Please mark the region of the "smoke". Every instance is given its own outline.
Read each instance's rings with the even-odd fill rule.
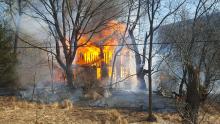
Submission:
[[[44,51],[34,48],[23,48],[26,47],[30,47],[30,46],[20,40],[19,39],[18,48],[18,61],[17,70],[20,80],[19,78],[19,83],[21,87],[25,86],[32,85],[35,83],[42,82],[51,82],[52,80],[51,73],[50,69],[52,64],[51,56],[50,54],[48,58],[48,54]],[[51,46],[55,46],[55,43],[49,32],[48,24],[46,23],[42,20],[35,17],[38,17],[31,7],[27,7],[23,10],[24,12],[21,17],[15,15],[19,15],[17,14],[14,15],[14,20],[11,20],[11,25],[15,28],[16,27],[14,23],[19,24],[19,37],[23,39],[36,46],[43,47],[47,46],[50,42]],[[100,21],[108,19],[111,20],[119,17],[118,13],[123,8],[118,5],[119,1],[113,0],[106,0],[109,2],[107,2],[101,6],[101,8],[97,11],[95,15],[87,25],[87,30],[94,28],[94,25],[98,24]],[[104,1],[105,0],[90,0],[88,1],[83,1],[83,6],[88,6],[90,5],[86,3],[92,3],[91,10],[95,9],[100,3]],[[51,18],[46,12],[46,10],[41,2],[33,1],[33,5],[35,5],[41,12],[45,12],[45,16],[49,18],[50,19]],[[53,63],[56,67],[60,68],[55,59],[54,59]],[[57,69],[52,73],[56,73],[56,71],[61,69]],[[52,48],[52,51],[54,51],[54,48]],[[56,78],[52,79],[56,81]],[[59,14],[59,19],[61,19],[60,16]],[[74,0],[71,1],[74,2]]]

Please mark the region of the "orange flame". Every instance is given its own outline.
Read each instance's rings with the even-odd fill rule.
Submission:
[[[120,23],[116,21],[110,21],[107,25],[107,27],[98,33],[94,35],[91,37],[88,35],[84,35],[79,39],[79,43],[77,44],[82,45],[83,43],[83,46],[78,48],[77,51],[76,57],[75,58],[74,63],[81,66],[96,66],[97,68],[97,78],[100,79],[101,77],[101,63],[104,62],[108,67],[108,76],[111,76],[112,72],[110,71],[112,58],[116,47],[116,45],[118,45],[120,41],[119,38],[124,33],[125,29],[125,25]]]
[[[97,79],[100,79],[101,77],[101,65],[103,61],[108,67],[108,74],[109,78],[112,74],[111,69],[111,63],[114,52],[116,47],[120,41],[120,38],[125,31],[125,25],[113,20],[114,21],[110,21],[104,29],[98,33],[93,35],[94,36],[86,35],[82,35],[79,40],[78,43],[79,46],[82,46],[77,49],[77,51],[76,56],[74,61],[74,65],[75,64],[82,66],[96,66],[97,68]],[[71,45],[68,45],[68,49],[69,47]],[[68,44],[69,44],[68,40],[67,43]]]

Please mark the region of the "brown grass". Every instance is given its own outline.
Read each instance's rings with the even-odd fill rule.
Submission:
[[[61,108],[70,110],[73,109],[73,105],[71,101],[69,100],[63,100],[65,101],[61,104]]]
[[[123,118],[117,110],[96,110],[92,108],[89,108],[75,107],[70,100],[65,100],[61,103],[45,104],[39,104],[34,102],[30,102],[18,100],[16,98],[12,97],[11,98],[7,97],[0,97],[0,124],[47,124],[51,123],[58,124],[91,124],[95,123],[100,124],[106,123],[113,124],[127,124],[127,120]]]
[[[114,110],[110,110],[108,113],[108,115],[111,119],[111,121],[112,119],[114,123],[114,120],[116,124],[128,124],[127,120],[122,117],[120,113],[116,110],[112,109]]]
[[[70,100],[65,100],[61,103],[45,104],[39,104],[34,102],[30,102],[18,100],[14,97],[0,97],[0,124],[126,124],[130,123],[143,124],[181,124],[181,119],[177,113],[154,113],[157,118],[157,122],[151,123],[146,122],[147,112],[140,112],[128,110],[105,109],[101,108],[82,107],[74,106]],[[220,115],[213,106],[205,106],[203,111],[200,111],[200,119],[203,119],[202,124],[214,123],[217,124],[220,122]],[[204,117],[204,113],[206,113]]]

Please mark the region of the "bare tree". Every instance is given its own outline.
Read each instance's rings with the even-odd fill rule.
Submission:
[[[14,53],[17,53],[17,47],[19,34],[20,24],[22,16],[22,7],[23,9],[22,4],[22,0],[17,0],[18,12],[17,13],[15,25],[16,29],[15,32],[14,47]]]
[[[109,21],[114,19],[118,17],[121,13],[123,9],[122,3],[118,3],[117,1],[111,0],[90,0],[86,1],[82,0],[40,0],[36,1],[28,2],[33,11],[38,15],[36,16],[31,13],[31,16],[34,17],[39,18],[48,24],[49,30],[53,36],[55,41],[56,48],[56,52],[55,56],[57,61],[62,68],[65,72],[67,80],[68,85],[73,88],[73,75],[72,64],[76,54],[78,48],[86,45],[95,34],[103,29]],[[89,36],[86,41],[80,42],[80,39],[85,35]],[[64,61],[62,55],[64,55]]]
[[[138,22],[145,12],[140,11],[142,10],[141,7],[142,9],[141,3],[142,5],[142,0],[138,0],[136,1],[131,1],[133,2],[132,5],[133,5],[131,9],[129,13],[131,13],[135,10],[136,14],[135,19],[132,20],[134,20],[133,23],[131,18],[130,17],[128,21],[131,23],[129,28],[128,31],[129,35],[131,39],[132,44],[135,44],[132,47],[132,49],[135,53],[135,59],[136,67],[137,79],[140,86],[139,87],[140,89],[145,90],[146,88],[146,84],[144,78],[145,74],[143,72],[144,68],[143,67],[142,60],[141,58],[143,57],[143,61],[145,61],[145,54],[144,52],[142,57],[142,55],[141,55],[136,42],[136,39],[134,35],[134,31],[137,26]],[[135,8],[136,8],[138,9],[134,9]],[[132,9],[133,11],[131,11]]]
[[[182,78],[186,87],[186,97],[185,104],[182,116],[184,123],[198,123],[198,112],[201,104],[206,100],[208,95],[211,91],[213,83],[216,82],[219,70],[216,65],[217,65],[219,57],[215,55],[219,54],[219,42],[217,41],[219,36],[217,32],[219,32],[216,27],[220,26],[218,25],[219,18],[219,14],[214,12],[215,6],[219,1],[217,0],[210,1],[208,0],[201,0],[197,1],[193,19],[186,19],[180,22],[177,22],[173,28],[172,27],[165,31],[169,32],[167,36],[169,41],[174,41],[175,51],[175,54],[179,56],[180,60],[180,65],[183,69]],[[200,75],[203,74],[203,76]]]
[[[155,118],[152,113],[152,74],[153,72],[152,67],[153,47],[153,43],[155,31],[157,31],[157,30],[165,20],[166,19],[171,15],[177,11],[185,2],[186,1],[181,1],[181,3],[177,5],[177,7],[173,8],[175,9],[169,8],[170,10],[159,22],[158,24],[155,24],[157,18],[156,16],[156,12],[157,14],[159,10],[161,5],[162,0],[153,0],[149,2],[148,0],[147,5],[147,12],[149,24],[149,30],[147,34],[146,32],[145,39],[145,47],[147,43],[147,39],[149,38],[149,44],[148,61],[148,74],[149,92],[149,113],[148,120],[150,121],[154,121],[155,119]],[[146,48],[146,47],[143,50],[145,54]],[[142,62],[145,63],[145,62],[146,61]],[[172,4],[171,2],[170,4]]]
[[[147,73],[148,78],[149,88],[149,106],[148,111],[149,115],[147,120],[150,121],[156,121],[156,119],[153,115],[152,110],[152,76],[154,71],[152,69],[152,60],[155,53],[153,53],[153,45],[154,37],[155,33],[157,30],[163,23],[167,18],[175,12],[182,6],[185,1],[181,1],[180,3],[176,4],[176,7],[171,7],[173,3],[169,3],[170,5],[169,11],[167,11],[167,13],[161,17],[161,13],[163,6],[161,5],[163,1],[161,0],[147,0],[145,1],[139,0],[137,5],[138,7],[136,16],[129,29],[129,35],[130,35],[133,46],[133,51],[135,51],[136,69],[138,76],[137,76],[142,83],[141,84],[142,88],[146,88],[144,77]],[[138,48],[136,39],[134,35],[134,31],[136,27],[137,23],[142,15],[146,14],[147,18],[148,19],[143,22],[148,23],[146,28],[145,26],[145,30],[146,32],[145,35],[144,43],[143,50],[142,48],[143,53],[140,53]],[[145,63],[146,65],[146,59],[148,64],[147,63],[148,70],[144,69]],[[147,53],[147,47],[149,51]],[[143,10],[140,9],[143,8]],[[146,46],[149,45],[148,47]]]
[[[7,7],[7,12],[9,13],[11,20],[12,18],[12,23],[13,23],[15,27],[15,31],[13,32],[15,32],[14,43],[13,42],[14,48],[14,53],[17,53],[17,46],[19,38],[20,26],[21,20],[23,13],[23,11],[26,5],[26,2],[23,0],[9,0],[11,1],[4,0],[4,2],[7,6],[6,9]]]

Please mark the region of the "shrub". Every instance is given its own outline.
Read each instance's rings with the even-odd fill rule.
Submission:
[[[10,32],[8,32],[0,23],[0,87],[9,87],[11,88],[15,86],[16,80],[16,73],[15,69],[16,65],[16,56],[13,52],[13,46],[11,42],[12,41],[12,37],[10,36]]]

